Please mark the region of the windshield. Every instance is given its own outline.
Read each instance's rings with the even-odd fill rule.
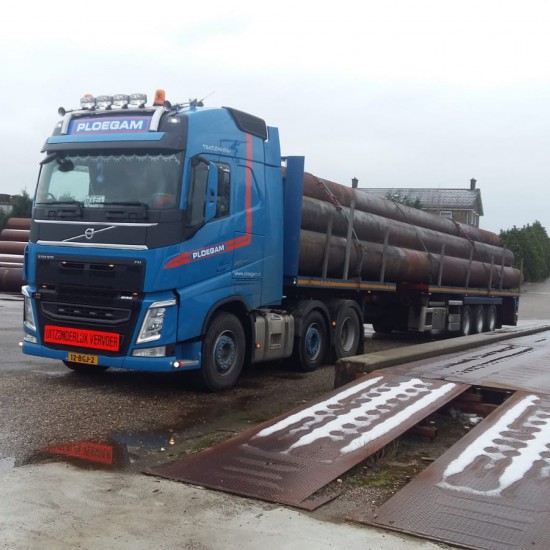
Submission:
[[[183,153],[167,154],[156,153],[136,154],[81,154],[68,153],[64,154],[53,154],[44,161],[40,175],[35,199],[36,204],[77,203],[82,207],[101,208],[115,204],[144,204],[148,207],[157,209],[177,208],[179,204],[179,194],[182,171]]]

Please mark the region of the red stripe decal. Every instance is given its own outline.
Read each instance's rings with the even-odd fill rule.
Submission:
[[[252,162],[253,146],[252,137],[250,134],[246,134],[247,155],[246,164],[245,187],[245,199],[246,221],[246,233],[252,233]]]

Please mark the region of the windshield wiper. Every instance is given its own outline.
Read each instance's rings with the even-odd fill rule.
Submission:
[[[148,209],[148,205],[144,202],[138,201],[109,201],[107,202],[100,203],[107,206],[107,205],[126,206],[135,206],[140,207],[144,209]]]
[[[104,202],[103,205],[106,219],[129,219],[131,220],[148,219],[148,206],[146,203],[138,201],[117,201],[113,202]]]
[[[46,206],[47,210],[47,217],[82,217],[82,203],[78,201],[74,200],[65,200],[63,201],[55,201],[39,203],[38,204]],[[47,208],[51,206],[55,208]]]

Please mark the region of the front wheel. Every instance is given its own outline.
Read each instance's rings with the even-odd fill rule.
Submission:
[[[328,334],[326,322],[324,316],[317,310],[313,310],[305,317],[301,331],[295,343],[295,357],[298,363],[298,367],[301,371],[308,372],[314,371],[323,364],[328,350]]]
[[[70,369],[80,374],[91,375],[100,374],[107,370],[109,367],[97,365],[92,365],[88,364],[78,363],[67,361],[62,362]]]
[[[242,325],[234,313],[222,312],[215,316],[208,327],[202,347],[202,362],[201,375],[203,385],[210,391],[217,392],[229,389],[235,385],[240,375],[244,363],[246,339]]]

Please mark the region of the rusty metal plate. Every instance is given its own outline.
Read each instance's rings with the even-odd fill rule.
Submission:
[[[381,507],[374,519],[370,509],[355,513],[354,520],[402,531],[469,548],[498,550],[525,549],[548,549],[550,545],[550,396],[517,392],[479,425]]]
[[[220,444],[179,461],[151,469],[147,473],[254,498],[311,509],[316,508],[305,500],[311,495],[419,422],[469,387],[466,385],[385,374],[363,378],[287,414],[263,424]]]
[[[550,337],[546,334],[535,334],[463,352],[447,355],[434,360],[424,360],[409,363],[385,370],[398,374],[418,376],[425,378],[453,381],[488,387],[539,392],[550,394]]]

